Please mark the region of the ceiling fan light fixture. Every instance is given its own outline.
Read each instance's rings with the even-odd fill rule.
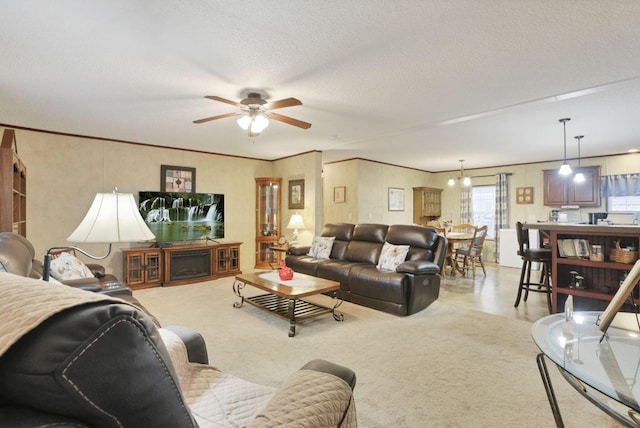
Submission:
[[[267,128],[269,124],[268,118],[262,113],[256,113],[252,112],[247,114],[244,114],[239,118],[237,120],[238,125],[244,130],[248,132],[253,135],[259,134]]]
[[[247,130],[248,129],[250,124],[251,124],[251,119],[249,115],[242,115],[241,117],[237,119],[238,126],[239,125],[243,130]]]
[[[470,186],[471,184],[471,178],[467,176],[463,178],[463,185],[466,186]]]
[[[252,127],[252,133],[259,133],[261,132],[268,127],[269,123],[269,121],[262,113],[258,113],[254,118],[253,117],[251,129]]]
[[[455,186],[455,182],[454,178],[449,178],[448,183],[449,186]]]
[[[304,129],[310,128],[312,124],[287,116],[273,112],[273,110],[302,105],[301,101],[295,98],[287,98],[271,102],[267,102],[259,93],[248,93],[248,97],[238,102],[230,100],[217,96],[205,96],[205,98],[235,106],[240,110],[233,113],[227,113],[196,120],[192,122],[198,124],[234,116],[238,116],[237,121],[238,125],[248,133],[249,137],[257,136],[261,132],[268,127],[271,119],[277,121]]]

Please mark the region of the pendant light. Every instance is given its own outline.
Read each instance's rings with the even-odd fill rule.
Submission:
[[[566,122],[572,120],[569,118],[564,118],[559,120],[559,121],[563,123],[564,131],[564,161],[559,171],[559,174],[563,175],[567,175],[571,174],[572,171],[570,166],[567,161],[566,148]]]
[[[463,184],[464,186],[468,186],[471,185],[471,178],[467,176],[464,176],[464,169],[463,164],[464,160],[459,160],[460,164],[461,162],[460,169],[460,176],[457,177],[457,180]],[[454,178],[450,178],[448,181],[448,185],[450,186],[454,186],[455,182]]]
[[[581,166],[580,161],[581,155],[580,151],[581,141],[581,139],[585,137],[581,135],[573,137],[578,141],[578,170]],[[575,174],[574,178],[574,182],[577,183],[581,183],[585,181],[585,177],[583,173],[579,171]]]

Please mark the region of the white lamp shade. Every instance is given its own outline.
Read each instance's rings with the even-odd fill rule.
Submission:
[[[77,228],[67,239],[70,242],[99,243],[134,242],[151,240],[156,237],[147,226],[139,213],[137,205],[132,194],[128,193],[97,193],[85,217]]]
[[[302,216],[298,214],[293,214],[287,226],[287,229],[304,229],[305,227],[304,225]]]
[[[586,179],[585,178],[584,174],[579,172],[580,173],[575,174],[574,178],[574,182],[579,183],[585,182]]]
[[[559,171],[559,174],[563,175],[567,175],[571,174],[572,170],[569,164],[564,162]]]
[[[258,134],[268,127],[270,121],[263,114],[259,113],[257,114],[253,113],[250,115],[246,114],[238,118],[237,122],[240,127],[244,130],[249,130],[250,133],[254,134]]]
[[[251,122],[251,117],[247,115],[244,115],[237,119],[238,126],[239,125],[243,130],[247,130]]]
[[[252,126],[252,132],[255,133],[259,133],[261,132],[268,127],[269,123],[269,121],[266,117],[261,114],[259,114],[254,118]]]

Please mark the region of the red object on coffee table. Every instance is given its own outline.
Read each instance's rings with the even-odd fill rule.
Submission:
[[[291,280],[293,277],[293,271],[291,268],[287,267],[285,261],[281,259],[280,264],[281,268],[279,271],[279,276],[281,280]]]

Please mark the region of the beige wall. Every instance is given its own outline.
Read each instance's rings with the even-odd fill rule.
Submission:
[[[423,186],[443,189],[442,196],[442,220],[451,220],[455,223],[460,223],[460,184],[450,188],[447,183],[449,177],[456,177],[459,172],[431,173],[356,159],[324,165],[324,222],[378,223],[393,224],[409,224],[413,222],[412,215],[413,199],[412,188]],[[473,185],[495,185],[495,174],[499,172],[507,172],[512,174],[509,179],[510,217],[509,221],[510,227],[515,227],[516,221],[538,221],[547,220],[552,207],[543,206],[543,169],[558,169],[561,162],[546,162],[540,163],[490,168],[465,170],[465,174],[471,176],[487,176],[473,178]],[[580,162],[582,166],[600,165],[602,175],[636,173],[640,171],[640,153],[585,159]],[[387,192],[389,187],[403,188],[405,192],[405,209],[402,213],[388,211],[388,197]],[[534,187],[534,204],[516,204],[516,187]],[[333,203],[333,191],[336,186],[346,186],[346,203]],[[606,203],[603,199],[601,207],[579,209],[583,220],[587,221],[589,212],[606,211]]]
[[[449,178],[458,176],[458,172],[449,173],[429,173],[362,160],[352,160],[324,165],[324,195],[325,199],[324,214],[325,223],[334,222],[401,224],[412,224],[413,199],[412,188],[424,186],[443,189],[442,196],[442,220],[452,220],[454,224],[460,222],[460,184],[450,188],[447,183]],[[509,222],[510,228],[515,228],[516,221],[526,221],[531,222],[547,220],[552,207],[543,206],[543,170],[559,168],[560,162],[540,163],[492,168],[464,170],[466,175],[475,176],[488,176],[473,178],[473,185],[495,185],[495,173],[507,172],[512,174],[509,179],[509,189],[510,209]],[[581,166],[601,165],[601,175],[636,173],[640,171],[640,153],[581,160]],[[388,211],[388,197],[387,192],[389,187],[403,188],[405,192],[405,210],[401,212]],[[534,187],[534,204],[516,204],[516,187]],[[347,186],[347,197],[345,203],[333,203],[333,190],[335,186]],[[583,208],[579,210],[583,221],[587,221],[589,212],[606,211],[606,201],[603,200],[601,208]],[[495,242],[486,241],[484,260],[494,261]],[[631,218],[611,216],[618,222],[628,222]]]
[[[465,170],[465,175],[476,176],[486,175],[490,177],[473,178],[473,186],[495,184],[495,174],[499,172],[508,172],[513,174],[509,178],[509,202],[510,211],[509,226],[514,229],[516,221],[526,221],[531,222],[548,220],[551,209],[556,207],[543,206],[543,170],[550,169],[558,169],[562,162],[547,162],[541,163],[493,168]],[[640,153],[634,153],[615,156],[587,159],[581,161],[581,166],[601,166],[601,175],[636,173],[640,172]],[[443,206],[442,210],[443,218],[448,220],[451,215],[454,223],[460,222],[460,184],[450,188],[447,184],[449,177],[458,175],[447,173],[435,173],[433,177],[433,187],[443,188]],[[534,187],[534,204],[516,204],[516,187]],[[593,208],[581,208],[579,211],[583,221],[588,221],[588,212],[606,211],[606,202],[603,198],[601,207]],[[619,222],[628,221],[624,217],[620,217]],[[575,166],[577,161],[570,162]]]
[[[49,247],[66,244],[66,239],[79,223],[97,192],[110,192],[115,185],[122,192],[137,194],[141,190],[155,190],[160,188],[160,164],[195,167],[197,192],[225,193],[225,239],[244,242],[241,248],[242,270],[253,268],[255,261],[255,177],[282,177],[283,231],[289,240],[293,233],[285,227],[294,211],[302,213],[306,229],[301,231],[299,241],[307,245],[325,223],[335,222],[399,224],[412,224],[413,188],[422,186],[442,188],[442,219],[459,222],[460,188],[447,186],[448,178],[458,173],[430,173],[358,159],[322,165],[322,152],[311,152],[273,162],[106,141],[27,131],[16,130],[16,138],[19,155],[27,167],[28,204],[27,209],[28,238],[32,241],[38,254],[43,256]],[[547,220],[551,208],[543,205],[543,170],[559,168],[559,161],[534,164],[472,170],[465,170],[470,176],[489,175],[483,178],[474,178],[473,185],[494,184],[494,173],[510,171],[510,227],[517,221]],[[640,153],[582,160],[582,166],[600,165],[602,174],[637,173],[640,169]],[[305,208],[301,210],[288,210],[288,181],[305,179]],[[388,211],[388,187],[404,188],[405,204],[404,211]],[[534,186],[534,203],[529,205],[515,204],[515,188]],[[105,263],[115,274],[122,275],[122,258],[117,246]],[[338,203],[333,202],[333,193],[336,186],[346,187],[346,202]],[[107,247],[101,245],[83,245],[90,253],[103,254]],[[601,208],[580,209],[585,221],[589,212],[606,210],[604,204]]]
[[[358,159],[339,162],[324,165],[324,195],[325,201],[324,212],[324,223],[337,222],[395,224],[413,224],[413,187],[431,186],[432,174],[427,172]],[[388,188],[399,188],[404,190],[404,211],[388,211]],[[346,203],[333,203],[333,193],[336,186],[346,186]]]
[[[272,176],[274,166],[272,162],[113,142],[17,130],[16,138],[19,155],[27,167],[27,234],[41,259],[49,247],[68,244],[66,239],[83,218],[97,192],[110,192],[115,185],[120,192],[133,193],[136,198],[140,190],[160,190],[160,164],[196,167],[196,191],[207,193],[225,193],[225,240],[241,241],[241,269],[251,269],[255,263],[255,177]],[[122,256],[118,249],[133,246],[126,244],[117,244],[111,256],[102,263],[118,276],[122,277]],[[87,244],[81,247],[97,256],[106,253],[107,245]]]
[[[294,231],[286,228],[292,214],[298,213],[302,215],[305,229],[299,231],[298,243],[305,245],[310,245],[314,235],[318,233],[322,226],[322,181],[321,177],[322,165],[322,152],[312,152],[279,160],[273,162],[273,172],[275,177],[282,177],[283,192],[282,197],[282,225],[284,234],[290,242]],[[289,180],[305,180],[304,209],[289,209]]]

